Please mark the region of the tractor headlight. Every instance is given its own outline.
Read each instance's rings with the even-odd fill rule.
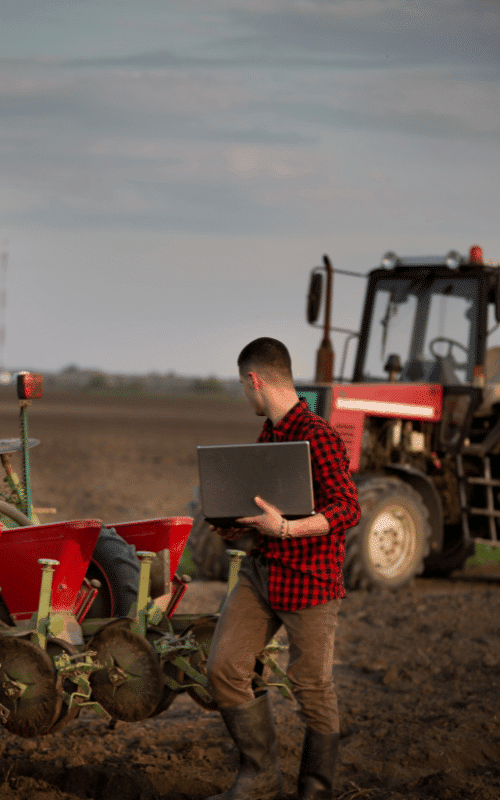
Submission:
[[[445,263],[450,269],[454,269],[458,267],[462,260],[462,256],[456,250],[452,250],[445,256]]]
[[[394,268],[398,260],[397,255],[393,251],[389,251],[384,254],[381,262],[381,266],[387,268],[385,269],[390,269]]]

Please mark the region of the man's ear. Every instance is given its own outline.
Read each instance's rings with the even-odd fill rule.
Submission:
[[[262,379],[256,372],[250,371],[248,375],[252,383],[253,388],[256,390],[261,390],[263,386],[263,382]]]

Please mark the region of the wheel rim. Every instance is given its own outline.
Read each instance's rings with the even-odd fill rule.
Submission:
[[[368,537],[368,546],[370,558],[374,569],[379,575],[388,578],[398,576],[410,569],[415,557],[417,534],[415,523],[412,516],[408,510],[399,504],[391,504],[378,514],[371,525]]]

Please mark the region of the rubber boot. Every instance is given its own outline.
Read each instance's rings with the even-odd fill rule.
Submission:
[[[329,734],[323,734],[307,726],[305,733],[298,782],[298,800],[333,800],[333,783],[337,760],[339,737],[339,733]]]
[[[277,800],[281,794],[283,786],[282,778],[277,761],[277,747],[273,716],[268,692],[245,704],[220,711],[227,728],[240,752],[239,770],[233,785],[224,793],[208,798],[208,800]]]

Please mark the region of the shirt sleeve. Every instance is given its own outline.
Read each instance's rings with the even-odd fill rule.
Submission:
[[[360,510],[356,488],[353,482],[349,468],[349,464],[344,445],[336,430],[324,427],[312,431],[309,437],[311,452],[311,464],[315,494],[316,512],[321,513],[326,517],[330,527],[330,533],[342,532],[356,524],[360,517]]]

